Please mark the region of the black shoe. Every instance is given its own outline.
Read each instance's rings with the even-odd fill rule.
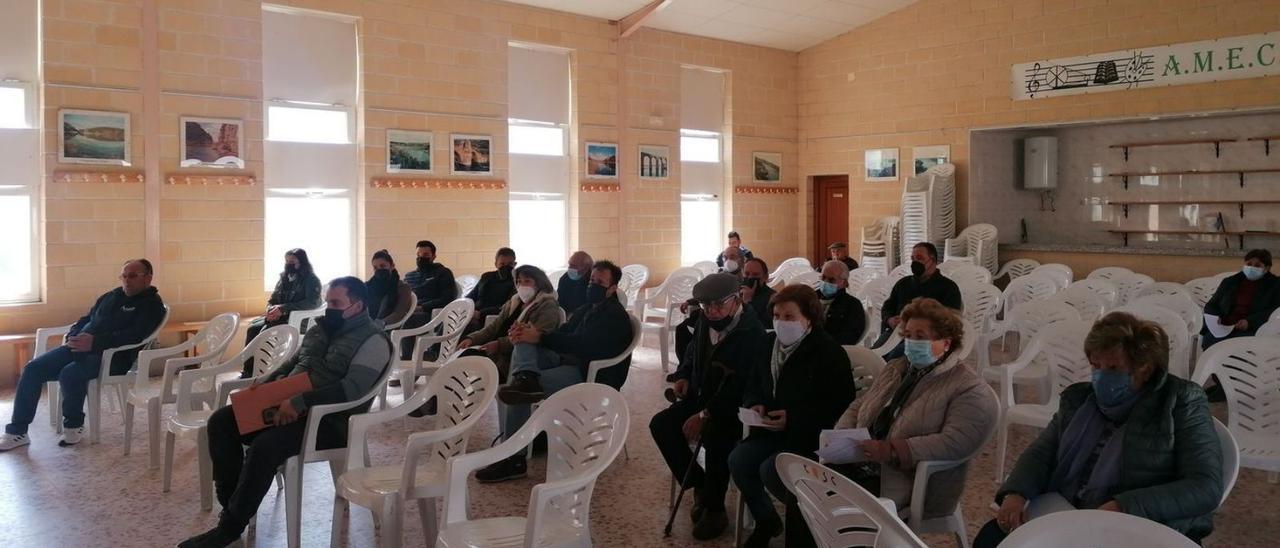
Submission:
[[[539,375],[527,372],[518,372],[513,375],[511,382],[500,388],[497,397],[502,403],[509,405],[527,405],[544,400],[546,395],[539,381]]]
[[[434,415],[437,410],[437,400],[433,397],[421,406],[418,408],[408,413],[409,416],[417,418],[425,417],[429,415]]]
[[[497,462],[481,469],[476,472],[476,478],[479,483],[494,483],[523,478],[527,476],[527,464],[524,454],[517,454]]]
[[[767,548],[771,539],[780,535],[783,531],[783,527],[780,519],[775,517],[771,520],[764,520],[758,521],[755,528],[745,541],[743,548]]]
[[[695,488],[693,495],[693,503],[690,512],[691,521],[695,524],[700,521],[705,514],[706,509],[702,502],[702,498],[698,489]]]
[[[215,526],[214,528],[206,532],[188,539],[178,544],[178,548],[224,548],[239,540],[240,535],[228,532],[219,527]]]
[[[729,522],[726,511],[722,509],[718,510],[711,510],[709,509],[704,511],[704,515],[695,523],[692,534],[695,539],[703,541],[714,539],[722,535],[727,527]]]

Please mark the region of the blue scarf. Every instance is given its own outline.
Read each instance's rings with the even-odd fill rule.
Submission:
[[[1132,409],[1144,392],[1139,391],[1114,406],[1102,406],[1092,394],[1071,418],[1059,441],[1056,466],[1052,474],[1048,490],[1056,491],[1080,509],[1094,509],[1110,500],[1115,486],[1119,483],[1125,424]]]

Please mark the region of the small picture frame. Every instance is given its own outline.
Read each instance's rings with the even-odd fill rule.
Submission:
[[[59,110],[59,124],[63,134],[58,143],[58,159],[59,163],[130,166],[131,130],[129,113],[70,109]]]
[[[930,146],[919,146],[913,148],[913,174],[917,175],[926,172],[929,168],[950,162],[950,145],[932,145]]]
[[[897,181],[899,177],[898,164],[899,152],[898,148],[884,148],[882,149],[869,149],[864,151],[864,180],[868,182],[880,182]]]
[[[245,165],[244,156],[244,139],[243,122],[239,120],[189,117],[181,117],[180,122],[180,144],[181,158],[179,163],[180,167],[225,168],[243,169]]]
[[[434,133],[427,131],[420,131],[390,129],[386,130],[386,173],[434,174],[433,161],[433,148]]]
[[[618,145],[614,143],[586,142],[585,147],[585,178],[590,179],[618,179]]]
[[[452,146],[451,155],[451,173],[457,175],[480,176],[492,176],[491,153],[492,138],[487,135],[451,134],[451,142]]]
[[[753,168],[753,183],[759,183],[772,184],[781,182],[782,157],[782,153],[768,152],[752,152]]]
[[[641,180],[667,180],[669,173],[670,151],[668,146],[646,145],[639,145],[639,153],[638,172]]]

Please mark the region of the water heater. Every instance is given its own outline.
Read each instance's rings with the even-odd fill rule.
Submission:
[[[1024,171],[1023,186],[1027,189],[1036,189],[1043,190],[1056,188],[1057,180],[1058,138],[1050,136],[1041,136],[1024,139],[1023,157]]]

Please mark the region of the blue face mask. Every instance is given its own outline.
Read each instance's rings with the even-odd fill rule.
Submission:
[[[904,339],[904,352],[910,364],[917,369],[921,369],[929,366],[935,363],[938,358],[934,354],[932,349],[933,341],[926,339]]]
[[[1092,384],[1095,395],[1099,404],[1104,407],[1113,407],[1124,403],[1136,394],[1132,384],[1132,373],[1111,369],[1097,369],[1092,372]]]
[[[579,270],[567,270],[567,274],[570,280],[574,281],[578,281],[582,278],[582,274]]]
[[[838,285],[828,282],[822,281],[819,290],[823,298],[828,299],[834,298],[839,290]]]
[[[1265,269],[1254,266],[1246,265],[1242,267],[1242,271],[1246,278],[1251,281],[1256,281],[1263,277],[1265,273]]]

